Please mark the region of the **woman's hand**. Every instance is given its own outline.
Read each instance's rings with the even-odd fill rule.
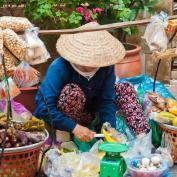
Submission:
[[[78,124],[77,124],[72,133],[74,134],[74,135],[79,141],[84,142],[88,142],[92,140],[94,138],[95,132],[94,132],[90,130],[86,127],[82,126]]]

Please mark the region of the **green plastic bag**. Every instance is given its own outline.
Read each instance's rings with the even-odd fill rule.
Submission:
[[[89,143],[79,141],[74,135],[72,139],[73,141],[77,146],[78,148],[81,152],[86,152],[90,151],[90,150],[92,147],[97,141],[98,140],[94,138],[92,141],[88,142]]]
[[[89,143],[79,141],[74,135],[72,138],[72,141],[77,145],[78,149],[82,152],[88,152],[97,141],[97,140],[95,137],[92,141],[88,142]],[[97,114],[96,117],[91,123],[88,128],[93,131],[96,131],[96,127],[100,124],[100,120]]]
[[[154,120],[150,119],[149,120],[149,124],[152,131],[152,144],[155,146],[153,147],[159,148],[157,147],[161,146],[162,135],[162,131],[159,126]]]

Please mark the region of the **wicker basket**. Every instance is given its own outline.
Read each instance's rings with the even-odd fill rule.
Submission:
[[[165,135],[165,146],[170,150],[172,157],[175,163],[176,161],[177,163],[177,127],[172,126],[163,124],[160,124],[160,128],[164,131]]]
[[[42,142],[31,145],[26,146],[17,148],[6,148],[4,152],[2,162],[0,166],[0,177],[35,177],[38,167],[38,163],[41,150],[41,149],[48,137],[48,133],[46,133],[46,139],[43,141]]]

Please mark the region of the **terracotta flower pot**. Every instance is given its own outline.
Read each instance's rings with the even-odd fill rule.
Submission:
[[[115,65],[115,73],[117,77],[122,78],[130,77],[140,75],[141,73],[141,59],[140,55],[141,47],[137,45],[131,44],[126,44],[125,47],[127,48],[125,58],[120,62],[116,64]]]
[[[13,99],[17,102],[21,103],[22,104],[32,113],[33,113],[36,107],[35,102],[35,97],[38,90],[38,87],[32,87],[28,88],[20,88],[21,94],[14,98],[16,99]]]

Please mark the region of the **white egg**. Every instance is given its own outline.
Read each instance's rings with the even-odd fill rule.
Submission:
[[[160,163],[160,158],[157,156],[155,156],[151,158],[151,162],[155,165],[159,165]]]
[[[149,170],[154,170],[158,169],[154,166],[152,166],[147,169]]]
[[[142,165],[147,166],[149,166],[150,162],[150,159],[148,158],[143,158],[142,161]]]

